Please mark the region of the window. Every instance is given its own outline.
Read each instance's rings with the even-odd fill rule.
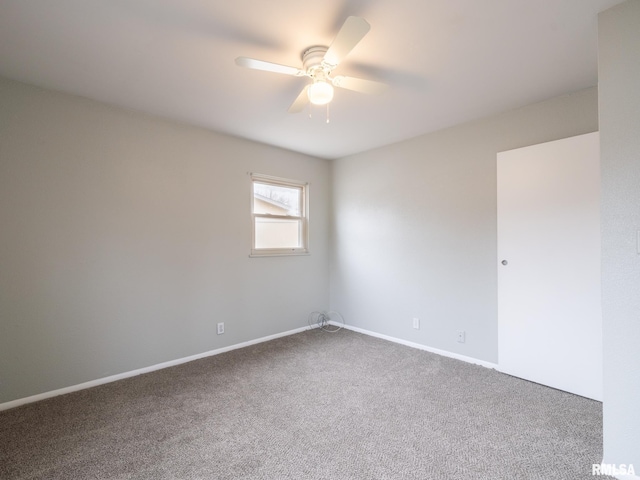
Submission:
[[[252,256],[271,255],[291,255],[308,254],[308,184],[296,181],[255,174],[251,174],[252,188],[251,208],[252,220]]]

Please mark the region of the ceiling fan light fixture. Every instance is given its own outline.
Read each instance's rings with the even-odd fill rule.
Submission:
[[[324,105],[328,103],[333,99],[334,91],[333,86],[325,81],[317,81],[310,85],[307,91],[308,97],[310,102],[315,105]]]

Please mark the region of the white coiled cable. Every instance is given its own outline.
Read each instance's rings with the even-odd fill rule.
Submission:
[[[340,330],[344,327],[345,323],[344,319],[340,313],[335,311],[314,311],[309,314],[308,321],[309,326],[312,330],[316,328],[329,333],[334,333]],[[337,320],[342,325],[335,325]]]

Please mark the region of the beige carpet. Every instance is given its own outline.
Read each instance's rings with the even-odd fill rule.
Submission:
[[[492,479],[590,479],[592,464],[601,462],[601,404],[483,368],[344,330],[334,334],[310,331],[0,413],[0,478],[4,480],[25,479],[293,479]]]

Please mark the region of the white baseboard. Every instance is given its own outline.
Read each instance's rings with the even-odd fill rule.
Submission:
[[[241,348],[287,336],[303,332],[310,329],[312,327],[306,326],[300,328],[225,347],[186,357],[114,375],[51,391],[46,392],[23,398],[18,399],[0,404],[0,411],[6,410],[57,396],[82,390],[128,378],[139,375],[174,366]]]
[[[420,344],[374,332],[345,324],[343,328],[359,333],[386,340],[403,345],[447,357],[478,365],[492,369],[498,369],[498,365],[493,363],[443,350],[438,349]],[[341,323],[331,322],[337,326],[343,326]]]

